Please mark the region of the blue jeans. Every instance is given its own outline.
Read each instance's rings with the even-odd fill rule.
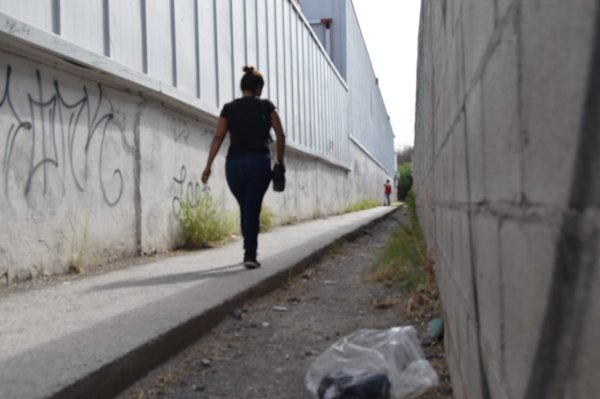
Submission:
[[[268,155],[252,154],[229,156],[226,162],[226,178],[229,187],[240,207],[240,220],[241,230],[244,240],[245,257],[256,257],[258,242],[259,224],[259,220],[263,197],[270,183],[272,174],[270,158]]]

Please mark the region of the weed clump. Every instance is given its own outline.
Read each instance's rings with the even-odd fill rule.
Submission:
[[[405,201],[411,188],[413,183],[412,170],[412,164],[409,162],[397,166],[398,175],[397,186],[397,196],[400,201]]]
[[[75,211],[74,218],[70,220],[71,236],[70,242],[71,252],[70,258],[68,262],[68,273],[75,274],[81,274],[85,273],[85,264],[88,245],[88,220],[86,217],[84,225],[79,225],[76,223],[77,217],[77,211]]]
[[[281,225],[286,226],[295,224],[299,220],[294,216],[287,216],[281,221]]]
[[[83,260],[81,259],[71,259],[68,265],[68,273],[73,274],[82,274],[84,273],[84,269]]]
[[[196,249],[203,248],[211,244],[219,244],[226,240],[233,233],[235,225],[234,218],[229,214],[218,208],[211,197],[207,195],[202,195],[196,204],[192,204],[187,200],[183,202],[180,217],[179,216],[182,227],[185,248]]]
[[[270,230],[273,226],[274,213],[273,212],[268,206],[264,205],[263,205],[261,209],[260,218],[259,216],[260,228],[260,232],[266,232]]]
[[[382,204],[378,201],[373,199],[367,199],[355,203],[347,207],[345,210],[346,213],[351,212],[355,212],[364,210],[369,209],[380,206]]]
[[[409,212],[408,223],[402,225],[392,233],[391,238],[379,259],[372,275],[372,279],[376,281],[388,281],[399,285],[401,289],[411,292],[421,286],[426,286],[430,289],[431,281],[431,262],[428,255],[427,248],[419,222],[416,210],[415,193],[412,188],[407,195],[406,200]]]

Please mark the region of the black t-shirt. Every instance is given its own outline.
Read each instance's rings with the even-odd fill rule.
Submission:
[[[271,123],[271,114],[275,110],[275,106],[268,100],[262,100],[256,97],[242,97],[224,105],[220,115],[227,120],[230,137],[230,146],[228,152],[228,156],[245,154],[269,154],[269,144],[271,141],[270,133]]]

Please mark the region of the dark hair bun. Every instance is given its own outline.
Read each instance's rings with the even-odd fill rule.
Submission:
[[[247,65],[243,67],[243,72],[246,73],[252,73],[256,70],[255,69],[253,66],[249,66]]]

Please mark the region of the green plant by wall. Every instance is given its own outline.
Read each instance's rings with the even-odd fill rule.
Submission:
[[[296,216],[291,215],[287,215],[282,221],[281,219],[281,225],[283,226],[292,225],[296,223],[297,223],[298,220]]]
[[[372,199],[367,199],[355,203],[347,207],[346,206],[345,212],[354,212],[369,209],[380,206],[382,202]]]
[[[321,213],[319,209],[315,209],[313,212],[312,219],[318,219],[322,217]]]
[[[335,242],[329,247],[328,252],[329,254],[333,255],[337,255],[341,253],[343,249],[342,246],[343,245],[339,242]]]
[[[211,197],[207,195],[202,195],[196,205],[191,204],[186,200],[182,205],[182,211],[180,215],[180,220],[182,227],[184,241],[187,248],[196,249],[205,247],[210,244],[217,244],[226,240],[233,233],[235,226],[234,216],[218,208]]]
[[[377,281],[385,280],[399,285],[403,290],[411,291],[422,285],[430,288],[431,273],[431,262],[428,255],[427,248],[418,219],[416,208],[415,193],[412,188],[405,197],[408,209],[408,220],[393,232],[390,240],[386,246],[375,267],[372,278]]]
[[[412,177],[412,166],[410,162],[406,162],[397,166],[398,173],[397,188],[397,194],[399,200],[404,201],[412,187],[413,178]]]
[[[274,214],[272,210],[267,206],[263,205],[261,209],[260,218],[260,232],[265,232],[270,230],[273,226]]]
[[[68,264],[68,273],[79,274],[85,273],[85,265],[88,242],[88,219],[86,216],[84,225],[78,225],[76,221],[78,219],[76,210],[74,213],[74,218],[70,220],[71,235],[70,242],[71,252]]]

